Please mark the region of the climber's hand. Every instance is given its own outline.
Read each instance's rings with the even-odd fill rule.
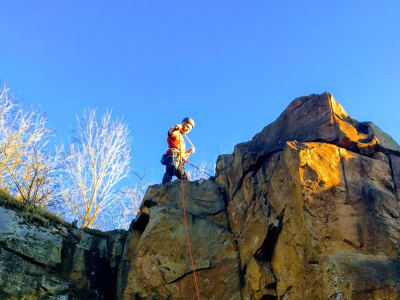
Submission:
[[[195,153],[195,147],[193,147],[189,149],[190,151],[190,153]]]

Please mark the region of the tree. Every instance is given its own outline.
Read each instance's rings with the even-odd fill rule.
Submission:
[[[113,203],[103,214],[98,217],[97,224],[101,230],[124,229],[128,229],[131,223],[135,218],[139,211],[140,206],[144,197],[144,195],[147,189],[148,185],[143,186],[137,183],[132,186],[128,187],[124,187],[119,191],[118,200]]]
[[[198,180],[206,180],[215,175],[215,171],[216,163],[215,161],[211,161],[209,162],[202,162],[198,165],[191,165],[191,170],[187,171],[190,176],[191,180],[195,181]]]
[[[59,163],[61,149],[56,150],[54,154],[50,154],[47,150],[49,142],[53,136],[53,132],[47,126],[45,117],[37,111],[26,112],[9,93],[9,88],[4,87],[0,94],[0,187],[13,194],[27,204],[38,206],[45,207],[54,202],[57,197],[57,178],[56,173]]]
[[[135,184],[133,186],[125,187],[121,189],[121,200],[118,204],[118,207],[115,207],[109,211],[108,218],[105,217],[104,228],[110,227],[111,228],[117,228],[128,229],[131,223],[139,212],[139,209],[142,202],[147,189],[151,183],[149,182],[145,182],[145,178],[150,172],[143,168],[143,172],[139,173],[135,171],[131,172],[136,176]]]
[[[114,202],[120,199],[119,190],[115,187],[123,178],[127,177],[129,171],[130,155],[129,139],[128,138],[129,133],[127,125],[124,122],[112,120],[111,112],[107,112],[103,114],[100,120],[96,119],[96,110],[90,109],[84,113],[81,119],[77,116],[77,125],[75,133],[75,137],[69,148],[69,152],[66,159],[66,184],[63,189],[63,196],[68,208],[67,217],[78,220],[81,228],[87,228],[93,226],[100,213],[106,209],[111,207]]]

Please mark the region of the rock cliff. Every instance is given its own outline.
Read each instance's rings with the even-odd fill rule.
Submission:
[[[115,291],[117,268],[128,232],[122,231],[115,231],[105,233],[78,229],[49,215],[42,215],[38,212],[27,211],[24,207],[10,200],[6,200],[4,195],[0,195],[0,299],[19,299],[30,300],[39,299],[43,300],[50,299],[59,300],[82,299],[112,299]]]
[[[217,161],[216,176],[206,181],[184,182],[184,190],[188,229],[201,299],[229,300],[312,299],[400,299],[400,146],[371,122],[359,122],[350,117],[329,93],[296,98],[276,121],[266,127],[250,141],[237,145],[232,155],[221,155]],[[179,300],[196,299],[195,283],[186,238],[180,181],[167,184],[150,186],[144,198],[140,213],[127,232],[100,233],[81,231],[69,225],[50,221],[46,225],[29,221],[17,210],[0,206],[0,299],[164,299]]]
[[[372,123],[357,121],[350,117],[329,93],[295,99],[276,121],[266,127],[250,141],[236,146],[232,155],[221,155],[218,160],[215,178],[204,182],[184,182],[185,200],[189,217],[188,226],[201,299],[400,299],[400,260],[398,256],[400,247],[400,148],[391,138]],[[117,287],[119,299],[197,299],[183,221],[180,182],[169,184],[152,186],[147,192],[138,218],[131,226],[127,243],[120,267]]]

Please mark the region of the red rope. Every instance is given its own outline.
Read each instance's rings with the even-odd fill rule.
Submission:
[[[199,290],[197,280],[194,263],[191,246],[189,238],[188,227],[187,223],[186,210],[184,196],[183,174],[182,166],[181,164],[181,175],[180,173],[181,181],[181,193],[182,203],[184,215],[184,221],[185,225],[186,237],[187,242],[190,255],[193,273],[194,277],[195,287],[196,287],[197,299],[200,300]]]

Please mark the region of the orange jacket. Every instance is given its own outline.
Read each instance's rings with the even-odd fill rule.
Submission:
[[[167,141],[169,149],[166,151],[166,155],[170,154],[172,151],[176,151],[180,153],[185,153],[184,158],[186,159],[191,152],[191,150],[185,151],[186,147],[184,139],[182,134],[180,130],[181,130],[181,125],[175,125],[175,126],[171,128],[168,132],[168,136]]]

